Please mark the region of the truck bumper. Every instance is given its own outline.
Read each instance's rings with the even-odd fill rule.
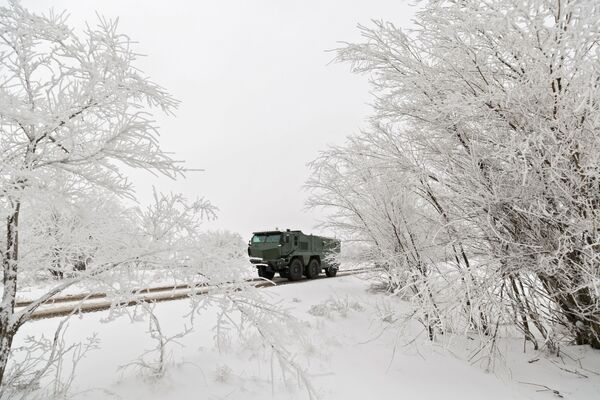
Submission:
[[[271,269],[276,270],[281,270],[286,268],[288,264],[288,260],[284,259],[268,260],[268,261],[260,259],[250,259],[250,262],[255,265],[266,265],[270,267]]]

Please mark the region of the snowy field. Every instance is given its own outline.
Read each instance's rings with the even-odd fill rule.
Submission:
[[[476,348],[476,340],[452,341],[452,347],[429,343],[416,323],[399,326],[407,312],[407,305],[401,301],[367,291],[370,283],[352,276],[325,279],[266,289],[265,293],[275,302],[280,302],[305,324],[312,340],[290,344],[297,354],[296,361],[308,369],[316,392],[324,399],[540,399],[600,399],[600,354],[589,351],[587,347],[563,349],[569,357],[555,358],[529,351],[523,354],[521,338],[500,343],[505,349],[503,358],[495,361],[493,374],[466,361]],[[169,360],[166,375],[158,380],[134,368],[118,369],[135,360],[145,351],[155,347],[147,332],[148,320],[133,322],[126,315],[110,321],[107,313],[87,314],[71,320],[64,340],[74,342],[97,333],[100,347],[87,354],[79,364],[71,389],[76,398],[144,400],[227,399],[304,399],[309,397],[295,376],[283,376],[270,351],[256,335],[240,342],[236,335],[219,334],[220,349],[216,347],[214,327],[216,311],[209,308],[196,319],[193,331],[168,348]],[[188,310],[187,300],[157,304],[156,313],[166,334],[176,334],[190,321],[185,316]],[[16,338],[17,346],[30,334],[51,336],[59,319],[32,322],[26,325]],[[65,377],[70,369],[67,361],[64,366]]]

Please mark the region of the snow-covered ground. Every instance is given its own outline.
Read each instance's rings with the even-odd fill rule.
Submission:
[[[323,399],[538,399],[550,399],[562,396],[567,399],[600,399],[600,352],[594,352],[585,347],[574,347],[563,349],[568,356],[557,358],[529,351],[523,354],[522,339],[504,340],[499,344],[505,353],[495,361],[494,372],[486,372],[479,365],[472,365],[466,360],[477,347],[476,340],[450,339],[452,344],[430,344],[424,335],[418,335],[420,328],[417,323],[400,325],[409,308],[402,301],[367,291],[369,283],[354,276],[304,282],[300,284],[264,289],[274,302],[280,302],[305,324],[312,340],[289,344],[297,354],[296,361],[309,369],[315,389]],[[216,311],[209,308],[196,318],[194,331],[179,340],[181,346],[171,344],[170,360],[165,376],[157,380],[134,369],[117,370],[119,366],[132,361],[154,345],[147,333],[148,321],[132,322],[126,315],[107,322],[107,313],[86,314],[71,321],[65,338],[67,342],[79,341],[97,332],[101,349],[92,351],[79,363],[72,389],[77,398],[94,399],[118,398],[130,400],[243,399],[304,399],[308,397],[295,376],[282,376],[268,346],[264,346],[258,336],[239,342],[233,334],[230,340],[221,340],[221,350],[216,349],[213,329]],[[183,317],[189,309],[186,300],[157,304],[156,312],[167,334],[179,332],[189,320]],[[51,336],[59,319],[38,321],[26,324],[16,340],[18,346],[28,334]]]

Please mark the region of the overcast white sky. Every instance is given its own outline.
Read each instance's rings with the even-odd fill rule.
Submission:
[[[413,10],[404,0],[322,0],[294,1],[272,0],[189,1],[111,0],[22,0],[23,6],[45,12],[49,7],[70,12],[72,25],[79,26],[85,21],[95,22],[95,12],[110,18],[119,17],[121,30],[139,43],[138,50],[148,56],[139,60],[139,67],[156,82],[164,86],[182,103],[175,117],[156,116],[161,126],[161,145],[192,168],[204,168],[204,173],[192,173],[183,181],[157,180],[142,172],[132,175],[141,203],[149,202],[152,184],[160,190],[184,192],[190,198],[204,196],[220,208],[219,220],[207,224],[207,228],[235,230],[247,239],[252,231],[287,227],[315,233],[320,213],[305,210],[304,203],[308,194],[301,188],[308,176],[307,164],[328,144],[342,143],[346,135],[358,132],[369,113],[369,89],[365,78],[351,74],[347,65],[329,64],[334,55],[325,51],[339,46],[338,41],[359,41],[358,23],[368,24],[371,19],[386,19],[400,26],[409,26]]]

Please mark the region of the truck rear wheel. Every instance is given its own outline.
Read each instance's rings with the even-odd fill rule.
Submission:
[[[303,274],[303,263],[299,258],[295,258],[291,263],[289,267],[289,272],[288,279],[291,281],[295,281],[301,279]]]
[[[327,277],[335,277],[337,273],[337,268],[331,266],[327,268],[326,268],[325,272]]]
[[[316,278],[320,275],[321,267],[319,261],[315,258],[314,258],[310,260],[310,261],[307,268],[307,272],[306,274],[307,278],[312,279]]]
[[[275,274],[273,271],[269,271],[266,266],[261,266],[258,266],[258,276],[269,280],[272,280]]]

